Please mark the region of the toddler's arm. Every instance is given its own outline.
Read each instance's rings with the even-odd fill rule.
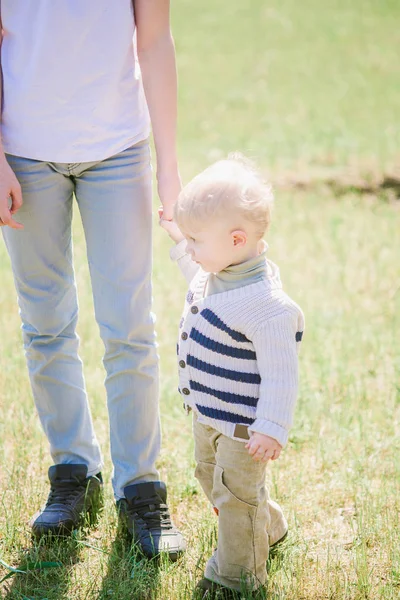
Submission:
[[[160,221],[160,226],[167,231],[170,237],[176,244],[170,251],[170,256],[173,261],[176,261],[187,282],[190,283],[200,268],[192,259],[190,255],[186,251],[186,241],[177,224],[173,221],[165,220],[161,218]]]
[[[256,351],[258,367],[261,379],[259,398],[256,411],[256,419],[249,429],[251,437],[248,445],[250,453],[258,454],[258,461],[261,452],[257,449],[261,446],[271,458],[279,456],[280,449],[286,445],[288,438],[288,432],[292,424],[294,410],[298,389],[298,359],[297,355],[299,331],[303,330],[303,315],[298,307],[291,306],[279,315],[270,319],[256,331],[252,340]],[[276,441],[276,445],[271,442],[271,438]]]
[[[185,239],[176,222],[172,220],[166,220],[161,217],[159,224],[168,234],[173,241],[178,244]]]

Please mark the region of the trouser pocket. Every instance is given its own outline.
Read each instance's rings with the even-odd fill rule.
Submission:
[[[251,490],[237,488],[234,493],[225,485],[224,468],[215,465],[212,500],[219,512],[218,550],[216,558],[218,565],[218,574],[222,581],[231,580],[235,585],[243,579],[257,586],[265,582],[266,578],[266,561],[268,557],[269,546],[267,530],[269,522],[269,511],[265,489],[260,491],[256,494]],[[247,497],[253,498],[258,496],[259,500],[256,505],[247,501]]]

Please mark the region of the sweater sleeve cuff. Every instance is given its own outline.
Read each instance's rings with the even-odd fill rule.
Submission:
[[[252,425],[248,426],[248,431],[251,433],[255,432],[270,436],[278,441],[283,447],[287,444],[288,438],[288,432],[286,429],[275,423],[264,419],[257,418]]]
[[[170,249],[170,256],[171,260],[176,261],[177,261],[181,258],[186,254],[186,247],[187,243],[186,239],[184,239]]]

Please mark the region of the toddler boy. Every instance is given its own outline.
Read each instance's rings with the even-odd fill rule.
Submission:
[[[193,411],[193,426],[195,441],[196,475],[218,515],[218,547],[207,563],[204,577],[197,586],[202,598],[236,598],[238,591],[250,588],[255,590],[266,583],[266,564],[270,546],[286,535],[287,523],[278,505],[270,500],[265,483],[267,461],[278,458],[287,441],[292,421],[298,386],[297,353],[304,329],[302,309],[283,292],[278,267],[266,258],[267,245],[262,239],[269,226],[273,197],[270,186],[265,183],[249,161],[240,156],[234,155],[216,163],[194,178],[182,191],[175,206],[174,221],[161,220],[160,224],[177,244],[171,251],[171,258],[177,262],[189,284],[180,327],[178,348],[179,390],[187,410]]]

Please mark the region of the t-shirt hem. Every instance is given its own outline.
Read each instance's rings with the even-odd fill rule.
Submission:
[[[7,141],[3,139],[3,146],[5,154],[37,161],[49,163],[59,163],[74,164],[100,162],[118,154],[130,147],[135,145],[147,139],[150,135],[150,126],[148,128],[118,144],[112,145],[97,153],[91,149],[83,153],[77,153],[54,155],[50,152],[48,155],[47,151],[37,151],[19,146],[15,147],[11,144],[7,143]]]

